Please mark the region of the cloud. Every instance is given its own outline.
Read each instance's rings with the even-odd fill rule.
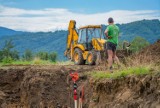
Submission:
[[[115,10],[107,12],[101,13],[90,14],[86,14],[71,12],[70,10],[61,8],[49,8],[38,10],[30,10],[15,8],[7,7],[0,5],[0,26],[2,26],[10,28],[15,30],[19,30],[35,32],[40,31],[53,31],[59,29],[67,29],[69,21],[72,19],[76,20],[77,22],[77,27],[84,25],[93,24],[106,24],[107,20],[108,17],[112,17],[115,19],[115,23],[128,23],[134,21],[145,19],[160,19],[160,10],[139,10],[135,11],[123,10]]]

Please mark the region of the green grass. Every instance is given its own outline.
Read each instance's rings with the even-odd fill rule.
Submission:
[[[64,61],[58,62],[60,61],[54,62],[52,62],[48,60],[43,60],[36,58],[34,60],[30,61],[25,61],[21,60],[13,61],[9,63],[6,63],[2,62],[1,61],[0,66],[9,65],[73,65],[73,62],[69,61]]]
[[[14,65],[12,64],[17,65],[27,65],[31,64],[31,61],[14,61],[10,63],[3,63],[3,65]]]
[[[55,62],[53,62],[42,60],[38,60],[28,61],[24,61],[18,60],[20,61],[14,61],[10,63],[0,63],[0,66],[7,65],[48,65],[55,64]]]
[[[104,72],[106,71],[102,72],[94,72],[90,75],[96,78],[109,78],[114,79],[128,76],[129,75],[142,75],[150,73],[151,68],[148,66],[149,67],[141,66],[139,67],[132,67],[126,68],[119,70],[117,70],[112,73],[106,72],[108,71]]]

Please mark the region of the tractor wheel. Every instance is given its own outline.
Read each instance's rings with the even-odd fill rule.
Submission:
[[[94,51],[90,51],[87,56],[87,63],[90,65],[95,65],[96,63],[97,55],[96,57],[96,52]]]
[[[74,63],[77,65],[83,65],[85,63],[83,57],[82,51],[78,48],[76,48],[74,52]]]

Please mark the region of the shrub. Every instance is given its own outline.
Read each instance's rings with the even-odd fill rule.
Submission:
[[[131,47],[130,47],[133,52],[138,52],[145,47],[150,45],[148,41],[145,39],[139,36],[135,37],[131,42]]]
[[[53,52],[54,53],[50,53],[49,56],[49,60],[53,62],[56,62],[57,58],[57,53]]]
[[[23,59],[27,61],[31,61],[33,58],[33,54],[31,50],[27,49],[26,51],[25,49],[25,52],[23,56]]]
[[[49,56],[48,58],[48,52],[38,52],[36,55],[36,57],[38,57],[43,60],[48,60]]]
[[[10,57],[4,57],[2,60],[3,65],[4,64],[8,64],[13,62],[13,59]]]

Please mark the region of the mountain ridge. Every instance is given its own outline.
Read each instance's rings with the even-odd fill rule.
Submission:
[[[0,26],[0,37],[5,36],[13,36],[11,35],[26,33],[22,31],[17,31],[12,29]]]

